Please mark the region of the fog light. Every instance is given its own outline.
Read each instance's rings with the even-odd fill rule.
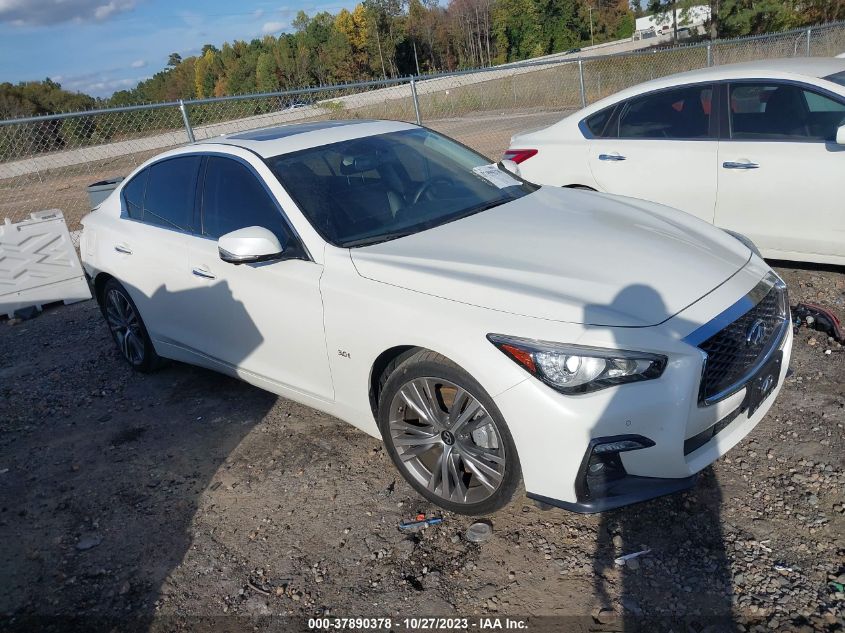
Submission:
[[[617,453],[642,449],[654,446],[654,442],[642,437],[637,437],[612,441],[596,444],[592,452],[598,455],[610,453]]]
[[[576,484],[576,494],[579,500],[600,498],[611,495],[614,486],[628,475],[620,458],[620,453],[635,450],[645,449],[655,445],[654,441],[639,435],[623,435],[592,439],[580,480]]]

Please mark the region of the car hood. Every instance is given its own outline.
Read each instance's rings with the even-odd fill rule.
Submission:
[[[740,270],[750,260],[750,250],[725,232],[684,213],[649,202],[591,192],[544,187],[531,194],[495,208],[406,237],[350,251],[358,273],[368,279],[459,302],[537,318],[606,326],[643,327],[661,323],[701,298]]]

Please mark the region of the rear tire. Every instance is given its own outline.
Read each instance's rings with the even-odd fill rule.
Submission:
[[[378,424],[389,455],[402,475],[419,494],[446,510],[465,515],[482,515],[494,512],[510,502],[521,481],[520,462],[508,427],[493,400],[473,377],[443,356],[427,350],[420,350],[403,356],[386,368],[381,381],[378,410]]]
[[[140,372],[149,373],[159,368],[164,363],[156,352],[137,307],[128,292],[117,280],[112,278],[107,281],[102,289],[101,308],[107,324],[121,356],[134,369]]]

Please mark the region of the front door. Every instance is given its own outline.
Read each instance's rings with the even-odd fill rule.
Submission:
[[[220,260],[216,240],[223,234],[249,226],[261,226],[275,233],[288,252],[301,252],[299,245],[276,202],[250,167],[237,159],[214,155],[207,158],[201,197],[201,232],[188,240],[185,275],[189,275],[198,291],[189,309],[193,330],[184,344],[192,349],[221,362],[300,392],[325,399],[333,398],[323,323],[323,308],[319,285],[323,266],[303,257],[253,264],[234,265]]]
[[[729,87],[729,136],[719,143],[716,225],[744,234],[752,239],[766,257],[790,259],[845,257],[845,215],[841,185],[845,171],[845,147],[835,144],[836,130],[845,120],[845,100],[798,85],[774,82],[732,83]]]

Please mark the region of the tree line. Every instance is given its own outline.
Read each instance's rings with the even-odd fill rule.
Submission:
[[[312,16],[300,11],[292,23],[292,32],[245,41],[237,40],[217,46],[207,43],[198,55],[183,58],[177,53],[171,54],[166,67],[130,90],[120,90],[106,100],[64,90],[53,80],[0,84],[0,119],[102,107],[263,92],[464,69],[511,62],[609,40],[627,37],[634,32],[635,18],[647,13],[682,13],[703,0],[623,0],[451,0],[443,7],[438,0],[364,0],[351,11],[344,9],[335,14],[320,12]],[[711,7],[710,37],[728,37],[773,32],[845,18],[845,3],[841,0],[708,0]]]

